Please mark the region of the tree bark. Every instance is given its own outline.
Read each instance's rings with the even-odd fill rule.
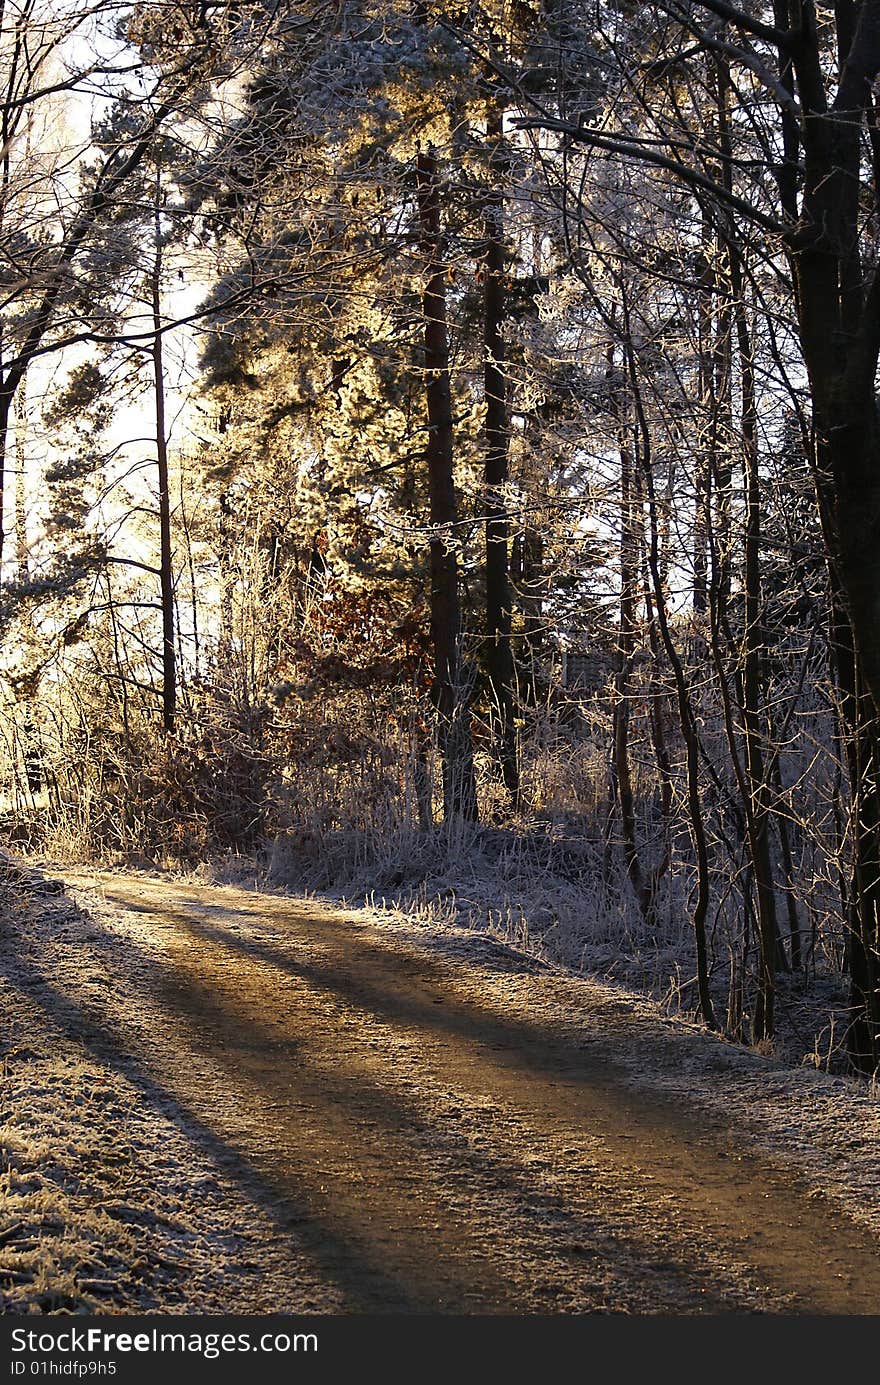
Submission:
[[[627,369],[642,443],[636,449],[636,460],[641,468],[648,511],[647,563],[652,582],[659,635],[673,674],[675,684],[680,725],[686,752],[687,794],[688,814],[697,867],[697,892],[692,915],[697,971],[697,984],[700,1012],[707,1027],[714,1030],[717,1026],[710,988],[706,926],[711,898],[708,843],[699,786],[700,743],[699,734],[684,666],[675,644],[669,619],[660,558],[658,506],[654,481],[649,429],[639,391],[635,357],[626,309],[624,304],[624,335]]]
[[[744,736],[748,794],[746,818],[756,892],[760,955],[754,1037],[760,1039],[772,1037],[774,1026],[774,976],[777,963],[778,929],[770,848],[771,801],[765,770],[761,726],[761,709],[763,701],[763,653],[766,643],[764,627],[760,554],[761,532],[761,501],[758,463],[757,414],[751,336],[743,299],[744,285],[738,247],[730,247],[731,280],[738,347],[742,398],[741,428],[746,506],[744,579],[745,653],[742,683]]]
[[[484,196],[484,387],[486,410],[484,475],[486,499],[486,624],[490,722],[492,726],[495,758],[513,810],[519,805],[519,783],[513,691],[514,674],[511,641],[511,591],[509,571],[509,529],[505,488],[508,478],[508,424],[505,369],[504,313],[503,166],[501,155],[503,120],[501,113],[491,109],[487,121],[490,179],[494,180]]]
[[[635,517],[636,500],[632,458],[621,418],[619,444],[621,486],[619,631],[617,656],[618,660],[613,717],[613,780],[619,812],[624,855],[628,877],[642,917],[647,919],[652,905],[652,892],[641,866],[636,831],[635,801],[630,768],[629,736],[632,693],[630,683],[636,647],[638,580],[638,550]]]
[[[434,689],[443,772],[445,819],[461,816],[475,822],[478,818],[476,787],[466,689],[463,676],[461,650],[461,620],[455,535],[457,507],[453,473],[454,445],[446,306],[447,269],[442,252],[440,185],[436,155],[430,150],[417,155],[417,186],[422,252],[427,279],[423,294],[425,384],[428,434],[425,456],[427,465],[432,535],[430,545],[430,622],[434,661]]]
[[[170,487],[167,442],[161,306],[162,251],[161,208],[161,178],[157,168],[155,188],[154,217],[154,260],[151,278],[152,348],[160,545],[160,582],[162,617],[162,716],[165,733],[172,733],[175,725],[177,686],[176,674],[175,607],[170,501]]]
[[[856,7],[837,7],[839,72],[834,101],[828,101],[813,7],[801,6],[803,22],[791,57],[803,109],[804,196],[800,221],[788,240],[795,277],[800,337],[810,383],[814,434],[814,467],[835,603],[832,639],[845,719],[854,819],[854,853],[849,955],[853,1011],[848,1034],[849,1060],[858,1072],[873,1074],[880,1059],[880,998],[876,981],[880,962],[880,785],[877,720],[880,709],[880,570],[875,557],[880,549],[880,424],[875,388],[880,338],[880,274],[862,263],[860,244],[861,135],[872,104],[872,85],[880,69],[880,4],[873,0]]]

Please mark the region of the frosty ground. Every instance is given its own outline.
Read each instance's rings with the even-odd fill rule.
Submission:
[[[880,1303],[880,1105],[872,1089],[713,1038],[633,990],[584,977],[471,929],[232,886],[109,872],[69,872],[67,893],[45,893],[40,873],[6,868],[3,940],[3,1211],[0,1226],[0,1284],[5,1312],[108,1312],[873,1312]]]

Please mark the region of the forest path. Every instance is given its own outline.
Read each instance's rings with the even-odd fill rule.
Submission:
[[[224,1169],[273,1220],[285,1289],[276,1311],[461,1312],[723,1312],[874,1313],[880,1309],[880,1248],[876,1239],[759,1154],[749,1133],[651,1087],[651,1073],[675,1069],[693,1043],[714,1045],[721,1074],[728,1046],[647,1017],[614,989],[558,973],[489,940],[366,921],[323,904],[236,889],[84,871],[65,873],[70,884],[97,891],[107,913],[135,918],[141,953],[134,971],[140,1020],[118,1038],[154,1083],[221,1152]],[[297,1264],[331,1293],[323,1305],[298,1294]]]

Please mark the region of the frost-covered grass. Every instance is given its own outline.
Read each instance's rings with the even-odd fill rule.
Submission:
[[[45,1052],[37,1024],[36,1048],[11,1046],[4,1055],[4,1119],[0,1138],[2,1145],[3,1246],[0,1250],[0,1281],[4,1309],[13,1312],[81,1312],[170,1309],[185,1302],[184,1288],[190,1275],[199,1276],[201,1217],[193,1218],[194,1199],[219,1204],[222,1190],[215,1171],[194,1160],[185,1138],[156,1112],[143,1107],[138,1089],[56,1035],[52,1052]],[[232,1226],[214,1227],[232,1258],[236,1248]]]
[[[120,987],[118,967],[105,966],[106,934],[66,896],[43,893],[38,875],[9,868],[8,859],[0,862],[0,987],[2,1091],[0,1114],[0,1311],[16,1314],[122,1312],[270,1312],[301,1290],[291,1282],[290,1263],[279,1265],[272,1254],[277,1238],[271,1219],[224,1171],[221,1151],[209,1148],[196,1127],[117,1037],[123,1026],[148,1028],[150,1017],[140,1014],[135,988]]]

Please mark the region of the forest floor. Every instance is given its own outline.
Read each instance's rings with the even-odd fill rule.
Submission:
[[[24,892],[5,911],[0,950],[3,997],[2,1190],[0,1293],[5,1312],[167,1312],[874,1313],[880,1310],[880,1103],[875,1092],[808,1068],[791,1069],[669,1018],[650,999],[564,971],[473,932],[238,888],[82,869],[66,872],[67,893]]]

